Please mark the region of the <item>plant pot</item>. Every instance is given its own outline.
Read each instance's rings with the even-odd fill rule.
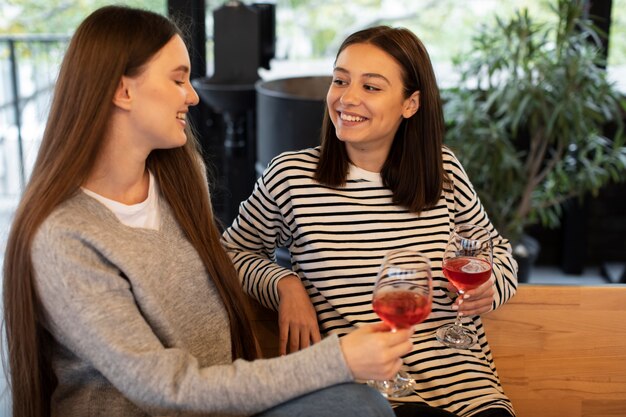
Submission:
[[[513,255],[518,264],[518,283],[527,283],[529,279],[533,267],[538,257],[540,246],[539,242],[534,238],[529,235],[523,234],[519,241],[513,244]]]

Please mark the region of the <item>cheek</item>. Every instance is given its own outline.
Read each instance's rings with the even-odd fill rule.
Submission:
[[[400,122],[403,118],[404,108],[400,103],[400,105],[395,101],[391,101],[382,106],[378,107],[387,120],[392,123]]]
[[[336,94],[333,93],[331,88],[327,94],[326,99],[326,104],[327,110],[329,113],[330,119],[334,125],[336,124],[336,120],[337,116],[336,112],[334,110],[334,104],[336,101]]]
[[[331,109],[334,102],[335,101],[334,96],[335,95],[332,89],[333,88],[330,88],[327,93],[326,98],[326,103],[328,108]]]

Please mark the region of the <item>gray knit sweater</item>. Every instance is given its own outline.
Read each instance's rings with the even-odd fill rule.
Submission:
[[[36,233],[32,255],[39,295],[43,304],[46,325],[54,337],[53,366],[59,382],[53,397],[53,415],[61,417],[175,415],[246,415],[253,414],[307,392],[333,384],[352,380],[336,337],[330,337],[309,349],[280,358],[254,361],[231,360],[229,324],[222,302],[197,253],[183,235],[166,203],[161,202],[161,225],[159,231],[127,227],[119,222],[113,213],[96,200],[81,192],[55,210]]]

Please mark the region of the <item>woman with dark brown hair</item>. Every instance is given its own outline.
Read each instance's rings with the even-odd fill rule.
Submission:
[[[386,252],[405,247],[428,255],[432,265],[434,288],[432,314],[415,328],[412,352],[403,358],[406,371],[414,381],[397,401],[396,414],[421,416],[508,417],[514,415],[513,407],[501,388],[480,316],[506,302],[517,291],[516,266],[509,242],[495,231],[458,159],[443,143],[444,121],[440,96],[430,58],[422,42],[408,29],[377,26],[351,34],[339,48],[327,97],[320,147],[278,155],[259,179],[251,197],[241,205],[239,216],[222,237],[248,292],[268,307],[278,310],[282,352],[294,351],[321,341],[321,335],[343,335],[366,324],[380,320],[372,310],[372,292],[376,274]],[[456,225],[473,222],[488,230],[494,243],[493,272],[488,282],[458,298],[442,272],[442,259],[448,238]],[[464,324],[478,334],[478,343],[463,351],[445,346],[436,338],[436,329],[453,321],[460,310]],[[289,248],[292,268],[283,268],[274,262],[277,247]],[[437,409],[424,409],[424,403]]]
[[[199,101],[189,81],[190,60],[179,30],[170,20],[155,13],[112,5],[95,11],[76,30],[63,61],[40,151],[11,228],[4,263],[4,309],[13,417],[63,416],[248,415],[264,411],[263,417],[286,415],[319,416],[345,415],[386,416],[393,412],[377,393],[351,381],[392,376],[400,367],[400,356],[410,351],[410,331],[392,333],[384,326],[372,326],[285,357],[258,361],[255,339],[246,314],[246,302],[232,263],[222,248],[212,212],[204,168],[186,119],[188,109]]]

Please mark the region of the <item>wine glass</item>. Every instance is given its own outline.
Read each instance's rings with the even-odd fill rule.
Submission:
[[[380,318],[394,331],[398,329],[405,329],[423,321],[431,313],[432,297],[432,279],[429,259],[420,253],[412,250],[401,249],[388,252],[384,258],[377,275],[372,301],[373,309]],[[407,372],[401,370],[394,379],[382,381],[369,381],[370,385],[375,387],[386,397],[401,397],[409,395],[413,392],[414,381]]]
[[[456,227],[451,234],[444,253],[443,262],[443,274],[457,289],[459,296],[463,296],[466,291],[473,289],[488,281],[491,276],[493,251],[492,242],[489,232],[483,227],[471,224],[463,224]],[[472,330],[463,326],[460,315],[458,312],[454,323],[444,325],[437,330],[436,337],[444,345],[452,348],[467,349],[477,343],[477,336]]]

